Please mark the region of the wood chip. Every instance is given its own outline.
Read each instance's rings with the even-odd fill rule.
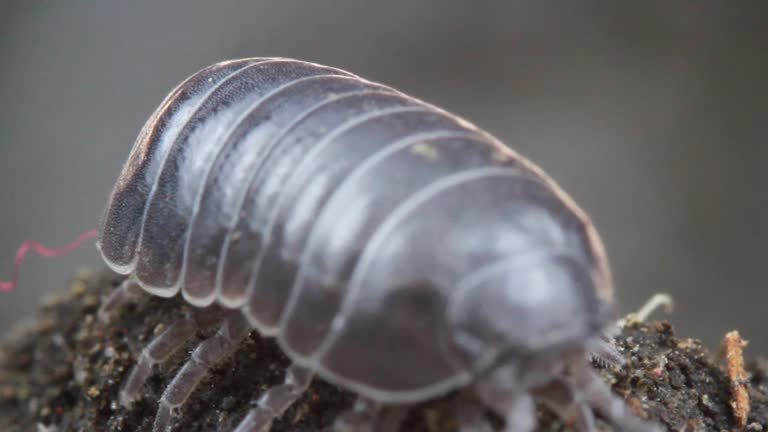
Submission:
[[[748,391],[748,375],[744,368],[743,354],[742,349],[746,346],[748,342],[743,340],[737,331],[733,331],[726,334],[723,340],[723,346],[727,367],[727,373],[731,383],[731,400],[730,404],[733,410],[733,414],[737,424],[740,429],[744,429],[747,424],[747,418],[750,411],[750,407]]]

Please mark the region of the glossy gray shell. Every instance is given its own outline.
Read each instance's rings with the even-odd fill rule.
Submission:
[[[254,58],[219,63],[190,76],[169,95],[145,125],[116,184],[104,216],[98,243],[106,262],[119,273],[134,273],[145,291],[167,298],[181,292],[188,303],[202,308],[215,302],[230,309],[240,308],[255,328],[276,338],[293,361],[313,369],[325,377],[376,400],[403,401],[423,399],[469,382],[477,371],[491,364],[501,352],[530,352],[586,342],[605,324],[602,311],[611,301],[610,277],[600,242],[587,218],[548,176],[499,141],[460,118],[394,90],[340,70],[289,59]]]

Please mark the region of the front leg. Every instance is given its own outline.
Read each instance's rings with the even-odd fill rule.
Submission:
[[[455,414],[458,432],[493,432],[493,429],[486,416],[486,408],[469,389],[461,392],[453,401],[453,411]]]
[[[534,392],[535,397],[542,402],[568,424],[572,426],[576,430],[580,432],[595,432],[596,430],[594,415],[590,406],[582,401],[577,401],[575,392],[571,383],[563,377],[556,379],[544,386],[536,388]]]
[[[350,409],[339,414],[335,420],[331,432],[373,432],[376,419],[381,411],[382,406],[362,397],[358,397],[355,401],[354,405]]]
[[[360,397],[356,401],[351,409],[340,414],[336,419],[331,430],[333,432],[398,432],[402,422],[405,418],[408,412],[408,406],[403,405],[399,406],[385,406]]]
[[[535,405],[532,397],[527,393],[519,393],[500,404],[495,408],[500,412],[505,411],[504,417],[506,425],[505,432],[528,432],[533,431],[536,425]]]
[[[644,322],[657,310],[663,307],[666,313],[671,313],[673,309],[673,299],[669,294],[663,293],[656,293],[637,311],[629,314],[624,318],[617,321],[605,329],[601,337],[597,338],[590,342],[588,349],[588,359],[598,364],[603,367],[618,368],[625,364],[625,359],[615,346],[615,338],[622,330],[626,326],[634,322]]]
[[[662,427],[658,424],[643,420],[630,410],[623,399],[613,393],[610,388],[583,359],[577,359],[570,366],[574,405],[590,406],[601,414],[621,431],[632,432],[662,432]]]
[[[476,385],[476,394],[484,403],[505,419],[506,424],[505,432],[532,432],[536,425],[536,414],[534,401],[527,389],[521,386],[517,375],[518,371],[515,367],[508,365],[499,368],[480,380]]]

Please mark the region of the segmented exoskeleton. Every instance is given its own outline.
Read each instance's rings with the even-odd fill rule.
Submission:
[[[117,272],[131,275],[146,292],[167,298],[180,293],[201,311],[173,324],[146,348],[124,386],[120,401],[128,407],[156,363],[165,359],[200,327],[221,322],[219,332],[201,344],[168,387],[160,402],[154,430],[165,430],[173,409],[182,405],[210,366],[226,355],[253,329],[276,339],[293,362],[283,384],[264,393],[236,431],[268,431],[272,421],[300,396],[314,374],[359,394],[370,406],[418,402],[473,383],[477,396],[506,419],[508,431],[526,431],[534,428],[533,394],[561,411],[576,405],[575,423],[584,430],[594,430],[590,404],[626,430],[644,432],[656,428],[634,417],[590,368],[584,354],[600,344],[601,333],[609,324],[612,295],[611,279],[601,243],[590,221],[549,177],[489,134],[443,110],[338,69],[283,58],[252,58],[218,63],[196,73],[173,90],[142,129],[107,206],[97,243],[107,263]],[[105,318],[132,288],[127,283],[106,304],[101,313]],[[365,422],[350,414],[340,427],[362,430]]]

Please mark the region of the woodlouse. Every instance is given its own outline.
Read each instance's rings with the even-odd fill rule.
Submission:
[[[174,89],[144,126],[110,197],[97,243],[111,269],[132,275],[144,291],[167,298],[179,293],[201,311],[173,324],[144,350],[121,391],[121,402],[128,407],[153,368],[189,339],[198,327],[221,323],[220,331],[199,346],[162,395],[154,429],[165,430],[173,409],[181,406],[212,364],[231,352],[252,329],[276,338],[294,363],[286,373],[285,382],[263,394],[236,431],[268,431],[272,421],[303,393],[314,373],[360,395],[363,401],[336,428],[365,429],[364,410],[384,404],[408,404],[471,385],[477,398],[506,418],[508,431],[530,431],[534,426],[533,396],[570,415],[581,430],[595,430],[589,404],[626,431],[646,431],[658,428],[635,417],[590,368],[585,355],[601,346],[601,333],[611,324],[612,284],[602,244],[587,217],[545,173],[487,133],[460,118],[387,87],[334,68],[283,58],[251,58],[218,63],[198,72]],[[135,288],[128,284],[116,291],[101,310],[105,317]]]

